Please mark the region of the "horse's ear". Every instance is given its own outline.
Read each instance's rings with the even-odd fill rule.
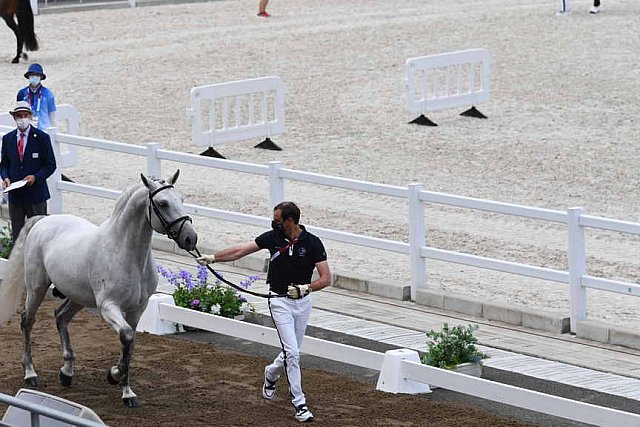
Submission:
[[[149,189],[151,188],[149,181],[145,176],[145,175],[141,173],[141,175],[140,173],[141,179],[144,185]]]
[[[180,170],[178,169],[173,176],[168,181],[169,184],[174,185],[177,180],[179,176],[180,172]]]

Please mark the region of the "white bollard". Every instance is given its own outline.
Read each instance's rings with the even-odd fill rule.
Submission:
[[[149,299],[148,304],[140,319],[137,328],[137,332],[147,332],[156,335],[164,335],[176,333],[176,324],[172,322],[167,321],[160,318],[159,309],[159,304],[164,303],[170,305],[175,305],[172,295],[162,294],[155,293]]]
[[[376,390],[397,394],[397,393],[408,394],[431,393],[429,385],[406,379],[402,370],[401,360],[405,360],[420,363],[420,359],[418,354],[415,350],[405,349],[398,349],[386,351],[376,388]]]

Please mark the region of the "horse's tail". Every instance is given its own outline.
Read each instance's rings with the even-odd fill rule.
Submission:
[[[37,38],[34,29],[34,17],[30,2],[30,0],[18,0],[17,20],[18,20],[19,31],[21,31],[26,50],[35,51],[39,49]]]
[[[0,283],[0,327],[7,323],[20,307],[23,299],[23,294],[25,287],[24,252],[25,242],[28,234],[34,225],[45,216],[36,216],[28,219],[21,231],[14,245],[8,262],[7,275]]]

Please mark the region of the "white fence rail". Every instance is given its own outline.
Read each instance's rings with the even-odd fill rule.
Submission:
[[[623,426],[640,425],[640,415],[594,405],[499,383],[409,361],[402,360],[398,374],[403,379],[431,385],[501,403],[563,418],[601,426]],[[272,346],[279,347],[280,342],[274,329],[200,312],[160,302],[158,306],[160,319]],[[301,347],[302,353],[378,371],[382,370],[385,354],[311,337],[305,337]]]
[[[191,108],[187,110],[187,115],[192,124],[192,133],[194,144],[201,146],[214,146],[227,142],[259,138],[267,138],[284,132],[285,122],[284,96],[286,92],[285,86],[280,77],[273,76],[194,87],[190,91]]]
[[[599,289],[631,296],[640,296],[640,284],[588,276],[586,272],[585,227],[640,235],[640,224],[584,215],[580,208],[571,208],[564,212],[426,191],[422,188],[422,184],[411,184],[407,187],[385,185],[283,168],[282,162],[272,162],[267,166],[200,156],[160,149],[159,143],[139,146],[55,132],[52,128],[51,133],[55,151],[60,143],[125,153],[146,157],[148,173],[160,177],[162,160],[258,175],[269,179],[270,197],[266,211],[270,213],[272,206],[285,199],[284,182],[288,180],[400,198],[408,201],[409,207],[407,222],[409,229],[409,243],[310,226],[309,230],[324,238],[351,244],[409,255],[411,271],[411,298],[415,299],[417,289],[426,288],[426,259],[429,258],[561,283],[569,284],[571,331],[576,332],[577,322],[587,318],[587,288]],[[431,247],[426,243],[425,222],[425,202],[452,206],[564,224],[567,228],[569,270],[566,271],[484,257]],[[59,169],[50,179],[51,200],[50,212],[63,213],[62,192],[68,191],[112,199],[117,198],[119,191],[61,181]],[[187,208],[190,213],[216,219],[257,226],[269,226],[270,218],[255,216],[197,205],[187,204]],[[0,132],[9,128],[0,126]]]

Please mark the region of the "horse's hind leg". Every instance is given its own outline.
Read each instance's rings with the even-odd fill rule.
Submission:
[[[40,286],[31,286],[27,283],[27,295],[25,303],[25,307],[21,317],[21,327],[23,334],[24,341],[23,364],[25,371],[25,383],[31,386],[39,386],[39,380],[33,364],[31,353],[31,333],[35,320],[35,316],[38,308],[42,302],[46,294],[48,287],[48,280],[46,286],[43,281]]]
[[[82,310],[83,306],[73,302],[69,299],[66,299],[55,311],[56,325],[60,335],[64,364],[60,371],[60,381],[62,386],[70,386],[74,372],[74,365],[75,357],[71,345],[68,330],[68,324],[77,313]]]
[[[16,55],[12,60],[12,63],[19,63],[20,58],[22,53],[23,41],[19,30],[18,25],[12,16],[2,16],[7,26],[14,32],[16,39],[17,44]]]
[[[129,376],[129,370],[131,358],[133,353],[135,338],[135,332],[125,319],[123,313],[118,307],[113,304],[106,304],[101,306],[101,313],[103,318],[114,330],[118,332],[122,347],[120,360],[116,366],[112,366],[108,372],[107,379],[110,384],[119,384],[122,389],[122,400],[126,407],[137,407],[139,404],[137,397],[130,387]]]

